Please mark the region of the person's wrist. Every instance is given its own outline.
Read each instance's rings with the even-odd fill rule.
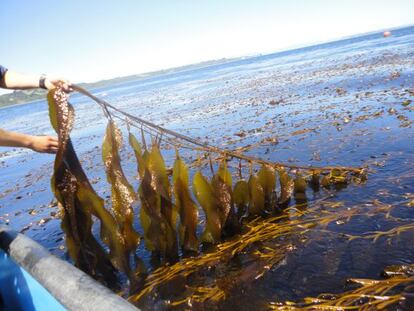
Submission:
[[[34,141],[34,136],[28,135],[27,135],[23,142],[24,147],[31,149],[33,149]]]

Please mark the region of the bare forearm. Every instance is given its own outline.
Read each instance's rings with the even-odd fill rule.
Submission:
[[[30,148],[32,137],[32,136],[24,134],[8,131],[1,129],[0,130],[0,146],[15,147],[19,147]]]
[[[22,74],[12,71],[8,70],[5,74],[3,79],[1,83],[3,84],[0,86],[9,89],[25,89],[38,88],[39,86],[40,75],[30,75]]]
[[[56,153],[58,146],[58,140],[56,137],[46,136],[34,136],[13,132],[0,129],[0,146],[11,147],[20,147],[32,149],[34,151],[44,153]]]
[[[72,91],[71,85],[66,79],[51,77],[47,77],[39,75],[30,75],[22,74],[9,70],[8,70],[0,81],[0,87],[10,89],[32,89],[41,87],[50,90],[54,88],[58,85],[62,87],[64,91],[68,92]]]

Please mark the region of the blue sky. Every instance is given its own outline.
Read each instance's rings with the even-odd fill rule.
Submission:
[[[272,52],[296,46],[331,40],[345,36],[404,25],[414,24],[414,0],[383,1],[379,0],[299,0],[295,1],[279,0],[164,0],[126,0],[110,1],[100,0],[42,1],[24,0],[0,0],[0,63],[11,69],[28,73],[50,73],[65,77],[75,82],[97,80],[173,67],[207,60]]]

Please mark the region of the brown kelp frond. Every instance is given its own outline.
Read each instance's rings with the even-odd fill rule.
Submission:
[[[198,240],[196,235],[196,231],[198,220],[198,208],[192,199],[188,189],[189,185],[189,181],[188,170],[183,160],[182,160],[177,151],[177,154],[173,169],[173,178],[172,176],[174,187],[175,201],[180,217],[179,232],[180,244],[184,250],[196,252],[198,251]]]
[[[151,250],[153,259],[161,259],[162,266],[149,276],[142,290],[132,300],[138,300],[164,284],[182,277],[201,275],[212,276],[208,268],[217,265],[226,270],[237,254],[249,263],[228,276],[214,275],[209,283],[188,282],[185,297],[176,301],[202,302],[206,300],[222,300],[235,285],[259,278],[286,256],[296,246],[292,243],[275,241],[277,249],[266,245],[266,241],[282,238],[304,240],[297,238],[312,230],[326,230],[329,224],[339,219],[345,221],[358,214],[358,209],[342,209],[339,215],[333,206],[318,206],[304,208],[309,185],[315,190],[319,185],[334,190],[352,181],[363,182],[366,173],[360,168],[299,166],[271,162],[211,146],[127,114],[75,86],[77,90],[92,98],[100,104],[109,122],[102,147],[102,156],[108,181],[111,186],[112,211],[105,209],[104,202],[96,193],[89,182],[77,158],[69,137],[73,122],[73,109],[67,102],[67,95],[59,88],[49,93],[51,122],[59,136],[60,144],[55,164],[55,173],[52,181],[53,189],[63,213],[62,227],[66,234],[69,253],[77,265],[94,277],[103,279],[107,283],[115,283],[117,270],[128,275],[132,291],[138,292],[143,282],[144,267],[136,254],[140,237],[133,227],[134,219],[133,204],[140,198],[140,217],[146,249]],[[210,165],[211,175],[206,178],[200,171],[196,172],[191,183],[195,201],[191,194],[189,173],[185,163],[178,153],[172,170],[167,168],[160,149],[165,143],[204,152],[203,161]],[[112,117],[128,116],[129,143],[135,155],[140,183],[137,194],[129,183],[122,169],[120,153],[122,136]],[[177,264],[178,248],[177,235],[185,256],[199,251],[199,240],[215,251],[193,258],[186,258]],[[196,234],[198,223],[198,210],[195,200],[200,204],[206,216],[202,235],[199,239]],[[101,240],[108,248],[104,248],[92,234],[93,215],[100,220]],[[233,184],[234,158],[239,159],[239,180]],[[250,165],[250,175],[245,181],[242,177],[242,163]],[[130,126],[141,128],[141,142],[130,132]],[[145,136],[150,137],[151,145],[146,143]],[[297,205],[288,207],[293,199]],[[265,220],[262,216],[272,217]]]
[[[276,171],[274,167],[266,165],[263,165],[257,174],[258,182],[262,188],[264,193],[264,209],[267,211],[275,211],[277,208],[276,182]]]
[[[401,273],[388,279],[377,280],[361,279],[350,279],[349,282],[361,285],[356,289],[347,291],[340,294],[322,294],[315,298],[309,297],[305,298],[303,302],[296,303],[292,302],[274,302],[269,304],[269,309],[274,310],[286,311],[303,310],[385,310],[392,306],[396,307],[398,305],[406,310],[411,309],[412,305],[412,301],[406,301],[405,292],[410,291],[410,287],[414,284],[414,279],[413,275]],[[409,268],[412,270],[412,264]]]
[[[140,281],[137,277],[135,271],[139,274],[144,273],[144,266],[142,261],[135,254],[140,240],[140,236],[133,227],[134,218],[133,203],[137,200],[137,196],[124,174],[122,169],[119,151],[122,145],[122,135],[119,129],[113,121],[109,119],[102,147],[102,157],[108,181],[111,186],[112,211],[115,216],[115,220],[120,234],[123,238],[121,246],[123,254],[120,253],[116,255],[122,261],[118,266],[119,270],[127,274],[132,288],[137,288]],[[135,262],[131,268],[131,261],[132,257]]]
[[[408,223],[410,224],[401,225],[386,231],[375,231],[367,232],[362,235],[358,236],[352,235],[348,235],[346,236],[350,239],[348,240],[363,239],[372,239],[374,243],[375,242],[382,237],[386,237],[389,238],[400,235],[401,233],[414,230],[414,224],[412,223]]]
[[[284,206],[288,204],[292,195],[294,191],[294,182],[292,178],[286,171],[284,168],[279,168],[278,170],[280,186],[280,194],[279,198],[278,203],[280,206]]]
[[[132,205],[137,199],[137,196],[125,176],[121,166],[121,160],[119,154],[119,150],[122,144],[122,135],[120,131],[112,120],[110,120],[107,126],[106,133],[102,148],[102,156],[107,176],[107,181],[111,184],[112,200],[112,208],[118,225],[125,240],[127,251],[133,254],[140,240],[140,237],[133,227],[133,221],[134,215]]]
[[[249,202],[250,202],[249,187],[248,183],[243,179],[240,180],[235,183],[233,191],[233,197],[235,205],[237,209],[237,216],[240,223],[244,217],[247,215],[247,211]]]
[[[220,164],[217,173],[212,177],[211,181],[211,185],[218,204],[218,210],[222,228],[223,232],[228,235],[232,235],[235,233],[240,231],[240,225],[236,213],[234,206],[232,187],[232,176],[230,172],[227,167],[226,159],[223,159]]]
[[[106,219],[105,216],[109,217],[103,206],[103,201],[95,192],[89,182],[82,168],[74,150],[69,135],[72,127],[74,115],[72,106],[67,102],[67,95],[62,90],[58,89],[50,91],[48,95],[49,113],[52,124],[59,137],[59,147],[55,161],[54,168],[54,172],[51,183],[53,191],[61,207],[62,215],[62,228],[67,237],[67,245],[70,256],[79,268],[96,278],[104,280],[109,285],[116,284],[115,270],[110,261],[108,255],[92,234],[92,213],[96,216],[102,214],[106,214],[101,219]],[[104,232],[109,230],[103,230],[102,238],[105,239],[110,237]]]
[[[204,231],[201,237],[201,242],[214,243],[218,243],[221,237],[222,225],[219,209],[219,204],[215,196],[213,187],[202,174],[201,172],[196,172],[193,179],[193,187],[194,195],[204,211],[206,215],[206,223]]]
[[[178,213],[176,207],[172,204],[171,189],[170,184],[166,170],[164,161],[158,148],[157,144],[153,144],[151,150],[146,157],[144,175],[138,192],[142,203],[141,212],[141,222],[144,229],[144,239],[149,250],[157,252],[164,258],[170,260],[177,260],[178,254],[176,232],[176,222]]]
[[[254,216],[263,215],[265,211],[265,192],[257,176],[258,175],[251,175],[248,182],[250,203],[248,209],[249,215]]]
[[[144,175],[146,166],[146,156],[145,158],[140,144],[135,136],[129,131],[129,143],[133,149],[137,162],[137,169],[139,177],[142,179]]]

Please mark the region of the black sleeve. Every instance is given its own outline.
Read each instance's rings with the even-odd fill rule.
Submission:
[[[7,68],[4,67],[0,65],[0,81],[2,79],[4,75],[7,71]]]

